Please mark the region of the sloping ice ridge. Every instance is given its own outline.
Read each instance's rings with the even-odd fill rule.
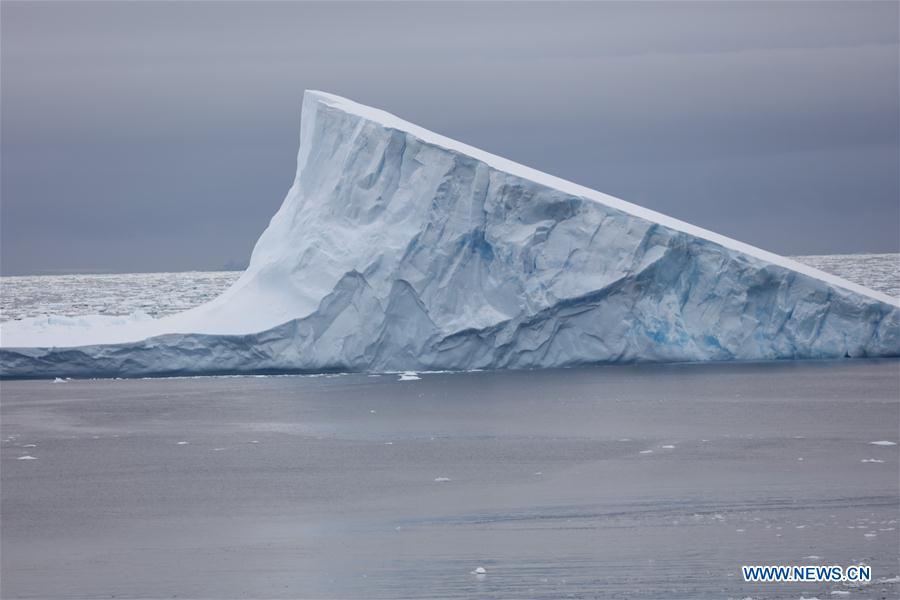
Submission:
[[[113,317],[41,317],[0,324],[0,375],[8,377],[103,376],[346,370],[350,371],[554,367],[603,362],[740,360],[900,356],[900,303],[889,296],[701,228],[535,170],[425,130],[385,112],[322,92],[308,91],[304,95],[297,174],[286,199],[255,246],[248,269],[228,291],[205,305],[160,320]]]

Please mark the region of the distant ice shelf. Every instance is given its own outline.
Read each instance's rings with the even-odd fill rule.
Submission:
[[[36,317],[0,324],[0,377],[62,377],[342,371],[410,371],[553,367],[610,362],[744,360],[900,356],[900,305],[896,299],[794,261],[504,159],[431,132],[381,111],[329,94],[308,90],[304,96],[297,175],[283,204],[255,246],[247,271],[220,297],[182,313],[161,318],[87,317]]]

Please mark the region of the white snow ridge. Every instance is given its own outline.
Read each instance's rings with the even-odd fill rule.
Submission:
[[[132,376],[229,373],[352,371],[423,371],[549,367],[621,361],[683,361],[900,356],[900,306],[895,299],[793,261],[445,138],[384,112],[324,93],[309,90],[304,96],[297,175],[285,201],[255,246],[248,269],[228,291],[205,305],[161,319],[98,317],[24,319],[0,324],[0,377]]]

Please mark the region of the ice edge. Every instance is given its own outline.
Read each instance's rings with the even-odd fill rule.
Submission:
[[[861,294],[896,307],[900,307],[900,298],[896,298],[757,247],[688,223],[675,218],[521,164],[447,137],[414,124],[386,111],[361,104],[337,95],[317,90],[305,90],[304,103],[311,100],[379,124],[387,128],[399,130],[416,137],[423,142],[472,157],[496,169],[550,188],[554,188],[570,194],[597,202],[651,222],[657,223],[678,231],[696,236],[765,261],[820,280],[855,293]]]

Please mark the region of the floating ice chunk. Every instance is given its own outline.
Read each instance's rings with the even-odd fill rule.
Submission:
[[[660,447],[663,449],[675,449],[676,446],[674,445],[664,445]]]
[[[399,381],[406,381],[419,380],[421,379],[416,372],[411,371],[407,371],[399,374]]]
[[[446,477],[438,477],[434,479],[434,482],[450,482],[451,480],[450,478]]]
[[[873,538],[877,537],[877,534],[875,533],[866,533],[865,532],[864,537],[869,538]]]
[[[815,555],[811,555],[804,557],[805,559],[814,560],[820,560],[821,558],[821,556]]]
[[[485,575],[487,570],[483,567],[480,566],[478,567],[472,571],[473,574],[478,575]]]
[[[56,377],[53,381],[53,383],[66,383],[66,380],[62,378]]]
[[[186,445],[190,442],[184,441],[181,441],[177,442],[177,445]]]
[[[862,459],[861,462],[864,463],[882,463],[886,462],[884,460],[872,458],[867,458],[869,459]]]
[[[880,579],[876,582],[880,584],[889,583],[900,583],[900,576],[893,576],[895,577],[883,578]]]
[[[17,460],[37,460],[37,457],[36,457],[29,455],[25,455],[17,458]]]
[[[896,444],[895,442],[886,440],[880,440],[878,441],[874,441],[870,442],[870,444],[880,446],[895,446]]]
[[[638,453],[640,454],[652,454],[653,452],[653,450],[643,450]]]
[[[134,376],[231,371],[241,373],[300,371],[405,371],[400,381],[416,380],[415,371],[562,367],[588,363],[649,361],[658,362],[900,356],[900,304],[897,299],[718,234],[443,137],[390,114],[329,94],[309,90],[304,96],[296,178],[284,202],[256,244],[247,269],[230,289],[207,304],[168,317],[41,317],[0,323],[0,376]]]
[[[849,591],[841,590],[834,590],[829,593],[832,595],[843,596],[848,595],[851,593]]]
[[[35,444],[26,444],[21,447],[26,448],[33,448],[38,446]]]

